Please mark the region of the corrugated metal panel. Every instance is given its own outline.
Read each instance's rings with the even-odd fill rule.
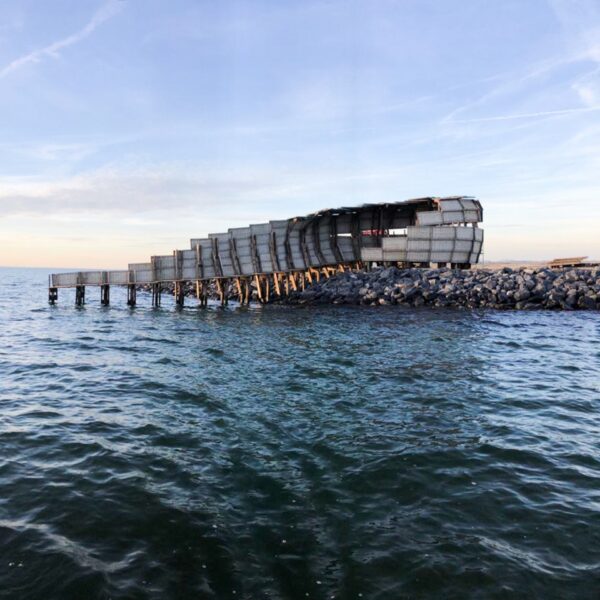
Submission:
[[[208,239],[216,239],[220,241],[218,242],[224,241],[228,241],[230,237],[230,236],[229,232],[222,232],[218,233],[209,233],[208,235]]]
[[[464,221],[464,213],[461,211],[446,211],[441,213],[442,217],[443,223],[448,224],[455,223],[459,223]]]
[[[441,211],[462,211],[462,207],[459,200],[440,200],[439,204]]]
[[[102,285],[104,282],[103,271],[88,271],[86,272],[81,272],[79,279],[79,284],[84,285]]]
[[[430,255],[429,251],[425,252],[421,251],[409,250],[407,253],[407,261],[414,262],[430,262]]]
[[[434,227],[432,230],[432,239],[437,240],[451,240],[455,239],[456,235],[456,227],[441,226],[439,227]]]
[[[455,242],[454,240],[431,240],[431,247],[432,251],[452,251],[454,246]]]
[[[286,270],[292,267],[288,265],[286,249],[285,248],[285,242],[288,225],[288,220],[279,220],[277,221],[270,221],[271,230],[274,237],[276,254],[280,270]]]
[[[299,233],[297,229],[294,229],[290,232],[289,237],[290,247],[293,261],[296,269],[302,269],[306,268],[306,267],[302,253],[300,249],[299,240]]]
[[[152,263],[136,263],[134,264],[129,264],[128,267],[130,271],[131,275],[132,282],[141,284],[152,283],[154,279],[153,274]]]
[[[77,285],[79,272],[74,272],[72,273],[62,273],[53,275],[53,285],[56,287],[70,286],[69,287]]]
[[[417,213],[417,223],[424,226],[439,225],[443,223],[442,213],[438,211],[429,211],[427,212],[421,212]]]
[[[424,239],[428,240],[432,238],[433,233],[432,232],[433,227],[425,226],[412,226],[407,228],[407,232],[408,240]]]
[[[308,253],[308,267],[314,267],[320,265],[320,262],[316,254],[316,250],[313,235],[313,229],[312,225],[308,225],[304,231],[305,246]]]
[[[407,249],[413,251],[426,251],[430,250],[432,242],[431,240],[420,240],[408,239]]]
[[[433,262],[440,262],[444,263],[447,262],[451,262],[452,258],[452,252],[448,251],[438,250],[434,250],[436,251],[432,251],[430,261]]]
[[[383,261],[383,252],[382,248],[369,248],[363,247],[361,250],[361,256],[363,261],[371,262],[372,261]]]
[[[129,283],[129,270],[119,270],[117,271],[111,271],[107,272],[107,282],[112,285],[125,285]]]
[[[457,240],[455,244],[455,251],[471,251],[473,245],[473,241],[461,240]]]
[[[251,224],[250,226],[252,233],[256,235],[263,234],[269,234],[271,230],[271,226],[270,223],[264,223],[260,224]]]
[[[389,250],[407,250],[407,241],[408,241],[406,236],[399,236],[397,237],[382,237],[382,247],[384,251]]]
[[[407,254],[407,250],[387,250],[383,249],[383,260],[388,262],[401,261],[403,262],[406,261]]]
[[[337,244],[340,251],[345,262],[352,262],[358,259],[357,258],[354,253],[354,249],[351,237],[341,236],[338,235],[337,240]]]

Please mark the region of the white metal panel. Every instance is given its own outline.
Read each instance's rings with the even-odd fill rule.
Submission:
[[[429,251],[431,247],[432,242],[431,240],[413,239],[409,239],[407,247],[409,251]]]
[[[134,263],[128,265],[131,276],[132,281],[139,284],[152,283],[154,279],[152,265],[151,263]]]
[[[481,221],[481,217],[479,212],[475,210],[468,210],[464,212],[464,216],[462,220],[464,222],[471,223],[475,223]]]
[[[459,223],[464,221],[464,215],[463,211],[446,211],[441,213],[442,217],[443,223],[448,224],[455,223]]]
[[[430,262],[430,255],[429,251],[426,252],[409,250],[407,253],[407,261],[414,262]]]
[[[476,201],[471,199],[463,199],[462,202],[463,209],[466,211],[469,210],[480,210]]]
[[[384,251],[391,250],[407,250],[407,236],[397,236],[395,237],[382,237],[382,247]]]
[[[439,203],[441,211],[462,211],[461,201],[457,200],[441,200]]]
[[[129,270],[116,270],[107,272],[107,280],[109,284],[114,285],[125,285],[129,283]]]
[[[459,226],[454,228],[456,233],[456,238],[460,240],[474,240],[474,229],[470,227]]]
[[[433,262],[451,262],[452,258],[452,253],[449,251],[436,250],[432,251],[430,261]]]
[[[443,223],[443,217],[441,212],[437,211],[428,211],[424,212],[417,212],[417,223],[424,226],[439,225]]]
[[[455,239],[456,235],[456,227],[440,226],[438,227],[432,227],[432,239],[437,240],[451,240]]]
[[[407,250],[387,250],[383,249],[383,260],[391,262],[396,261],[406,261],[407,254]]]
[[[77,285],[78,279],[78,273],[75,272],[71,273],[66,273],[54,274],[52,277],[52,283],[54,287],[71,287]]]
[[[374,261],[383,261],[383,252],[382,248],[371,248],[363,247],[361,250],[361,254],[362,260],[367,262]]]
[[[298,229],[293,229],[289,235],[289,240],[291,251],[291,253],[295,269],[302,269],[306,268],[306,267],[302,253],[300,249],[299,234]]]
[[[473,241],[461,240],[457,240],[455,246],[455,251],[471,251],[473,245]]]
[[[270,221],[271,230],[274,236],[275,242],[275,250],[280,270],[286,270],[290,267],[287,262],[287,256],[285,246],[285,242],[289,220],[279,220],[277,221]]]
[[[103,271],[88,271],[80,273],[79,282],[82,285],[102,285],[104,282]]]
[[[270,223],[263,223],[261,224],[254,224],[250,225],[250,228],[253,234],[257,235],[262,234],[269,234],[271,230],[271,226]]]
[[[408,240],[425,239],[430,240],[433,234],[432,230],[435,228],[427,226],[412,226],[407,228],[407,232]]]
[[[433,252],[440,251],[452,251],[455,241],[453,240],[432,240],[431,244],[431,248]]]

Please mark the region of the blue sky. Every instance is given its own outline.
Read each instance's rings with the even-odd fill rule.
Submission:
[[[116,268],[188,245],[189,238],[220,230],[340,205],[399,200],[420,196],[465,194],[480,197],[485,207],[485,260],[538,259],[585,254],[600,259],[600,0],[431,0],[295,1],[107,0],[2,0],[0,12],[0,264]]]

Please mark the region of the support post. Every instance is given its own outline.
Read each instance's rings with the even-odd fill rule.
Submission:
[[[54,306],[58,299],[58,288],[54,287],[50,287],[49,290],[49,304]]]
[[[83,306],[85,303],[85,286],[83,285],[77,285],[76,287],[75,302],[76,306]]]
[[[161,306],[161,298],[162,288],[160,283],[152,283],[152,306],[156,308]]]
[[[183,282],[177,281],[174,284],[174,288],[175,300],[177,307],[184,307],[185,297]]]
[[[110,286],[107,284],[103,284],[105,285],[101,285],[101,305],[104,306],[109,306],[110,302]]]
[[[257,297],[260,303],[263,303],[262,287],[261,286],[260,278],[258,274],[255,275],[255,280],[257,293]]]
[[[136,305],[136,285],[134,284],[129,284],[127,290],[127,305],[130,307],[135,307]]]

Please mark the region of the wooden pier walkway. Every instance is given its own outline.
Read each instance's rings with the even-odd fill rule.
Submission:
[[[110,286],[127,286],[127,305],[136,306],[136,294],[140,286],[151,286],[153,306],[160,306],[164,283],[172,284],[177,305],[184,305],[184,284],[194,283],[200,306],[207,306],[210,287],[215,289],[222,305],[227,304],[228,292],[233,287],[240,304],[249,304],[252,286],[256,288],[257,299],[265,304],[274,295],[279,297],[340,271],[367,267],[373,263],[428,267],[432,264],[468,268],[479,260],[483,242],[483,230],[477,226],[482,221],[483,213],[480,201],[465,196],[444,198],[427,197],[402,202],[375,204],[324,210],[305,216],[236,228],[191,240],[190,249],[176,250],[170,255],[151,257],[150,262],[129,264],[127,269],[108,271],[88,271],[52,274],[49,278],[49,303],[57,303],[59,288],[75,288],[75,302],[79,307],[85,303],[86,287],[100,287],[102,305],[110,305]]]

